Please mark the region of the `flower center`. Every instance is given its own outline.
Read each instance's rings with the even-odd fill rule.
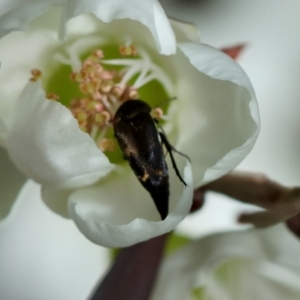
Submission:
[[[121,163],[124,161],[121,151],[116,145],[112,125],[114,116],[119,106],[125,101],[132,99],[141,99],[149,103],[153,108],[152,116],[156,118],[161,118],[168,107],[168,103],[165,100],[164,107],[158,109],[157,105],[164,100],[168,99],[169,94],[172,90],[172,84],[168,77],[160,67],[151,60],[147,52],[132,45],[123,45],[119,47],[115,46],[104,46],[80,57],[74,54],[71,49],[68,57],[58,55],[57,58],[62,64],[52,75],[46,84],[45,88],[48,99],[58,101],[69,108],[73,115],[78,121],[79,127],[93,138],[100,149],[105,152],[112,163]],[[36,80],[41,77],[41,73],[37,70],[33,70],[31,80]]]

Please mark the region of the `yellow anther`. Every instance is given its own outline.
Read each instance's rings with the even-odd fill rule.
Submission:
[[[158,107],[156,108],[155,108],[151,110],[151,114],[152,118],[159,119],[161,119],[164,114],[162,109]]]
[[[139,94],[137,89],[130,85],[127,80],[122,80],[126,76],[127,68],[118,71],[113,68],[109,68],[106,64],[101,65],[101,60],[104,56],[102,50],[96,50],[91,53],[89,57],[83,61],[80,70],[71,74],[69,78],[78,83],[79,89],[84,95],[72,100],[69,107],[73,115],[77,120],[81,130],[90,134],[93,139],[95,139],[97,144],[102,151],[113,151],[115,148],[115,143],[113,139],[105,137],[109,129],[112,125],[111,123],[118,107],[125,101],[129,99],[139,99]],[[120,47],[121,54],[125,56],[132,55],[137,55],[137,50],[135,46],[131,45],[125,45]],[[160,118],[163,114],[161,110],[156,109],[153,113],[153,117]],[[54,94],[49,94],[47,98],[54,99],[58,99],[58,96]],[[34,72],[34,78],[40,76],[40,72]]]
[[[48,93],[46,96],[46,98],[50,100],[57,101],[59,98],[60,97],[56,94],[52,93]]]
[[[113,86],[113,82],[109,81],[107,82],[103,82],[105,83],[101,84],[100,88],[103,93],[109,93],[111,90]]]
[[[86,121],[88,116],[87,115],[86,113],[82,111],[83,112],[79,112],[77,115],[77,120],[80,122]]]
[[[119,97],[123,94],[124,90],[125,89],[120,86],[121,85],[116,85],[112,88],[111,92],[114,96]]]
[[[72,72],[70,76],[71,80],[75,81],[79,83],[84,81],[84,77],[82,73],[83,72]]]
[[[101,93],[100,92],[96,90],[97,91],[95,91],[91,94],[91,98],[95,101],[101,101],[102,97]]]
[[[86,122],[82,123],[79,123],[79,126],[82,131],[88,133],[88,130],[86,126]]]
[[[103,111],[104,107],[103,104],[98,102],[97,104],[96,102],[94,109],[95,107],[95,111],[99,112]]]
[[[113,79],[115,74],[111,71],[101,71],[103,72],[99,73],[100,78],[103,80],[109,80]]]
[[[114,151],[115,148],[115,144],[114,140],[106,138],[101,139],[98,143],[98,147],[99,147],[101,151],[105,152],[106,151]]]
[[[130,100],[131,99],[138,99],[139,97],[139,92],[138,94],[137,90],[133,89],[131,90],[130,90],[128,94]]]
[[[90,55],[88,59],[90,59],[94,61],[98,61],[102,59],[103,57],[104,59],[104,54],[102,50],[98,49],[96,50],[94,50],[91,55]]]
[[[104,58],[104,54],[102,50],[101,49],[97,49],[93,51],[92,54],[94,56],[98,57],[100,59]]]
[[[41,78],[42,74],[42,72],[38,69],[35,69],[31,70],[31,72],[32,78],[31,76],[30,81],[35,82]]]
[[[96,123],[100,125],[104,122],[105,118],[101,113],[98,113],[96,114],[94,119]]]
[[[96,105],[96,102],[94,101],[89,101],[86,106],[86,109],[89,110],[94,110]]]
[[[133,45],[128,46],[122,45],[119,47],[119,51],[122,56],[136,56],[137,54],[137,48]]]
[[[104,118],[105,123],[107,123],[111,120],[111,116],[109,112],[105,111],[101,112],[101,113]]]

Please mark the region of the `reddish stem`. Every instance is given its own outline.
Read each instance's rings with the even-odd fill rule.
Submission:
[[[165,244],[168,234],[166,234],[141,243],[125,248],[123,248],[111,268],[90,299],[93,300],[115,300],[119,299],[126,300],[145,300],[149,299],[155,280],[162,257]]]

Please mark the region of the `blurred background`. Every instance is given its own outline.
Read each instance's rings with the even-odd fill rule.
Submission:
[[[215,0],[162,0],[161,2],[167,13],[171,17],[195,23],[200,30],[202,42],[218,48],[230,47],[245,42],[246,47],[237,61],[244,69],[252,81],[259,102],[261,117],[261,132],[253,151],[238,168],[242,170],[264,173],[273,179],[288,186],[299,185],[300,179],[300,139],[299,135],[300,123],[300,83],[300,21],[299,17],[300,1],[265,0],[240,1],[236,0],[219,1]],[[12,215],[0,227],[0,300],[46,300],[85,299],[95,284],[104,273],[108,265],[108,251],[93,244],[84,238],[71,221],[63,219],[47,209],[39,198],[39,186],[29,181],[21,192],[30,195],[26,202],[19,202],[14,206]],[[178,228],[178,232],[193,237],[203,236],[215,232],[241,227],[236,224],[236,216],[246,209],[254,209],[222,196],[210,193],[203,209],[195,214],[188,217]],[[4,151],[0,150],[0,166],[2,179],[16,178],[15,187],[21,186],[24,180],[10,164]],[[6,192],[14,195],[16,189]]]
[[[201,41],[219,49],[245,43],[245,48],[241,53],[237,60],[249,77],[254,87],[259,104],[261,120],[261,130],[257,141],[250,155],[238,166],[239,170],[256,172],[265,174],[274,180],[289,186],[299,185],[300,179],[300,161],[299,157],[300,149],[300,121],[299,117],[300,105],[300,87],[299,83],[300,71],[300,21],[298,14],[300,7],[300,2],[292,1],[287,5],[285,1],[276,0],[272,1],[268,0],[239,1],[235,0],[220,1],[216,0],[162,0],[161,3],[169,16],[196,24],[200,31]],[[210,193],[202,211],[189,217],[179,227],[180,232],[197,236],[220,230],[239,227],[235,221],[237,216],[241,211],[254,209],[220,195]]]

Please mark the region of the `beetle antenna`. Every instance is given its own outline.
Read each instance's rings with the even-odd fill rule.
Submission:
[[[156,108],[162,106],[160,105],[166,102],[172,101],[177,99],[177,97],[175,96],[170,98],[169,98],[161,101],[157,103],[154,107]]]

